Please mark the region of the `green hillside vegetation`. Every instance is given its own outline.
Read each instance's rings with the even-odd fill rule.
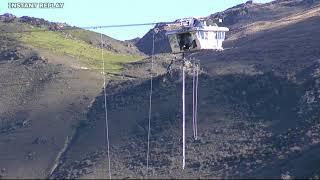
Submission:
[[[100,38],[100,34],[90,31],[81,29],[74,29],[76,30],[72,30],[68,31],[68,34],[70,34],[74,37],[78,39],[80,39],[88,43],[90,43],[90,42],[92,38],[93,37],[101,39]]]
[[[95,69],[101,69],[103,62],[102,63],[101,49],[93,46],[85,42],[86,41],[65,38],[64,35],[58,32],[48,31],[37,31],[39,32],[34,32],[19,34],[17,36],[18,40],[22,41],[25,44],[30,45],[37,48],[41,48],[49,50],[57,54],[70,56],[78,59],[88,67]],[[107,72],[115,72],[120,70],[122,65],[123,64],[140,60],[144,57],[140,56],[128,55],[114,53],[106,50],[102,50],[104,55],[103,59],[105,62],[105,68]]]
[[[73,38],[77,39],[82,40],[87,43],[95,46],[99,46],[100,44],[100,34],[96,32],[88,30],[77,28],[79,29],[69,30],[68,29],[67,34],[70,34]],[[138,50],[131,47],[129,47],[123,42],[116,40],[105,35],[102,35],[102,40],[106,42],[111,45],[113,49],[118,51],[120,53],[127,53],[136,54],[140,53]]]

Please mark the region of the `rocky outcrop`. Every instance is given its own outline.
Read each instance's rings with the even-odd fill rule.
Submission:
[[[0,15],[0,21],[7,23],[13,22],[16,18],[17,17],[13,15],[8,13],[4,13],[6,14]]]
[[[154,46],[155,44],[155,52],[156,54],[161,53],[167,53],[171,51],[170,45],[168,42],[168,40],[165,34],[167,32],[164,30],[162,30],[155,34]],[[153,29],[152,29],[136,43],[136,45],[140,51],[145,52],[143,53],[151,55],[152,53],[153,34],[154,33]]]
[[[23,16],[19,18],[19,21],[25,23],[30,24],[30,25],[39,27],[44,26],[42,25],[49,26],[51,23],[50,22],[45,20],[42,18],[36,18],[27,16]]]
[[[1,51],[0,54],[0,61],[6,61],[11,60],[9,61],[17,60],[23,58],[23,54],[17,49],[8,49],[4,51]]]

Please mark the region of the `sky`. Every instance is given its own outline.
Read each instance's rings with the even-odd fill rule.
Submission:
[[[162,0],[81,0],[0,0],[0,14],[11,13],[17,16],[29,16],[43,18],[50,21],[66,23],[75,26],[81,27],[106,25],[129,24],[149,23],[160,22],[168,22],[173,21],[179,18],[188,17],[200,17],[207,16],[216,12],[222,11],[238,4],[246,2],[246,0]],[[126,40],[141,37],[153,27],[151,26],[141,26],[137,27],[129,27],[101,29],[94,31],[101,32],[118,40]],[[38,3],[42,2],[65,3],[62,9],[42,9],[38,8],[26,9],[16,9],[8,8],[8,3],[17,2]],[[257,3],[264,3],[269,2],[272,0],[252,0]]]

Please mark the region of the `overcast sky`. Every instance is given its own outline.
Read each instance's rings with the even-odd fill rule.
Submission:
[[[157,0],[0,0],[0,14],[11,13],[17,16],[24,16],[24,15],[43,18],[50,21],[59,22],[65,22],[69,24],[82,27],[86,26],[124,24],[160,22],[172,21],[179,18],[186,17],[196,17],[207,16],[216,12],[221,11],[238,4],[246,2],[246,0],[163,0],[155,1]],[[137,37],[141,37],[152,27],[148,26],[144,26],[142,27],[110,28],[110,29],[97,30],[114,38],[122,40],[131,39]],[[64,3],[64,8],[60,9],[41,9],[37,8],[33,9],[8,9],[8,2],[34,2],[38,3],[43,2],[59,2]],[[253,0],[255,2],[262,3],[269,2],[272,0]]]

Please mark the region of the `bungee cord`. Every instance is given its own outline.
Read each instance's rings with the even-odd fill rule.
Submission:
[[[111,174],[110,151],[109,134],[108,113],[107,108],[107,102],[106,85],[105,67],[105,66],[103,50],[103,46],[102,33],[100,33],[101,49],[101,60],[102,58],[103,79],[104,83],[103,84],[104,97],[104,101],[105,119],[105,128],[106,144],[108,163],[108,169],[109,179],[111,179]]]

